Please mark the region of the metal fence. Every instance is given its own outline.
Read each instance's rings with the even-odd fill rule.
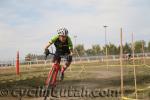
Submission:
[[[118,61],[120,57],[119,55],[108,55],[107,59],[106,60],[106,56],[89,56],[77,57],[73,57],[73,63],[85,62],[98,61],[99,61],[103,62],[107,60],[108,61]],[[48,64],[52,63],[52,59],[43,60],[45,59],[42,60],[34,59],[30,61],[20,60],[20,64],[23,65],[30,65],[30,66],[34,64],[38,65],[43,64]],[[6,61],[4,62],[5,61],[0,61],[0,67],[15,66],[15,62],[14,60],[12,61]],[[135,54],[135,59],[140,59],[147,58],[145,59],[150,58],[150,53],[145,53],[143,56],[143,53],[137,53],[139,54]],[[124,54],[124,59],[122,60],[126,60],[126,54]],[[62,62],[64,62],[64,59],[62,59]]]

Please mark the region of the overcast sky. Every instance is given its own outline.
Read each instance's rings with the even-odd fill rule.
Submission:
[[[124,38],[123,39],[124,43],[131,41],[131,33],[134,32],[135,40],[141,40],[150,41],[150,0],[0,0],[0,60],[4,60],[8,59],[10,60],[16,57],[16,51],[19,50],[20,52],[20,57],[23,58],[28,53],[43,54],[43,49],[45,45],[49,40],[52,36],[56,34],[56,30],[60,27],[64,27],[68,28],[70,36],[71,36],[74,42],[73,36],[77,34],[77,44],[84,44],[85,48],[89,48],[93,44],[97,44],[104,45],[105,41],[104,36],[104,30],[103,25],[108,25],[107,31],[108,35],[108,42],[113,42],[111,43],[119,44],[120,38],[119,40],[119,35],[120,29],[122,26],[124,34],[123,33]]]

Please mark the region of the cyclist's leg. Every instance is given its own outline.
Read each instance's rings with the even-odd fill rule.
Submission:
[[[70,65],[72,61],[72,57],[71,56],[66,58],[65,57],[65,62],[63,67],[62,68],[61,72],[64,72]]]
[[[69,57],[65,58],[65,63],[63,67],[62,65],[61,72],[62,75],[61,76],[62,81],[64,77],[64,72],[70,65],[72,61],[72,57],[67,58]]]
[[[55,72],[53,78],[53,82],[51,83],[56,84],[56,80],[58,72],[60,68],[61,57],[55,56],[53,58],[53,66],[55,66],[56,70],[55,68]],[[57,67],[57,68],[56,69],[56,67]]]
[[[53,56],[52,62],[52,66],[55,64],[60,64],[61,58],[57,56]]]

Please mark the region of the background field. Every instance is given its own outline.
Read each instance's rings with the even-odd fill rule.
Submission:
[[[65,74],[65,80],[59,83],[58,82],[58,86],[70,86],[85,87],[93,89],[97,88],[100,89],[111,89],[120,90],[120,68],[119,61],[109,61],[107,69],[106,62],[94,61],[92,62],[82,62],[74,64],[74,63],[68,68]],[[50,64],[48,65],[39,65],[41,66],[34,65],[30,66],[26,65],[20,67],[20,72],[21,70],[20,76],[16,76],[15,69],[15,67],[6,67],[0,68],[1,71],[0,76],[0,88],[8,88],[8,89],[21,87],[22,88],[34,88],[40,86],[44,86],[44,83],[46,79],[48,73],[50,69]],[[136,63],[137,84],[138,90],[138,98],[142,100],[149,100],[150,98],[150,59],[146,59],[146,65],[143,65],[143,64],[142,60],[137,60]],[[134,83],[133,66],[131,61],[124,61],[123,63],[124,77],[124,88],[125,96],[129,98],[135,98],[134,89]],[[64,97],[60,98],[52,98],[55,100],[55,99],[76,100],[80,100],[78,99],[85,100],[92,100],[90,99],[99,100],[110,100],[115,99],[113,100],[121,99],[118,97],[113,97],[115,98],[107,97],[87,97],[89,98],[83,97],[85,98],[77,97]],[[16,100],[17,98],[9,96],[10,97],[0,97],[1,100]],[[23,97],[22,100],[31,99],[31,100],[35,99],[40,100],[43,98],[35,98]]]

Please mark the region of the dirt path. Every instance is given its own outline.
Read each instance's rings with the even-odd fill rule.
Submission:
[[[118,91],[120,88],[120,68],[118,67],[110,67],[108,72],[106,66],[102,67],[103,66],[99,67],[88,66],[84,69],[86,69],[86,72],[83,71],[81,74],[78,70],[74,70],[76,69],[80,69],[80,67],[77,68],[76,65],[73,70],[74,71],[67,71],[67,73],[65,73],[65,80],[58,84],[57,88],[60,89],[61,87],[62,91],[64,88],[70,89],[71,86],[74,89],[83,89],[93,91],[95,92],[96,89],[100,90],[102,91],[98,91],[100,95],[98,96],[99,95],[94,96],[92,93],[91,97],[87,96],[83,96],[79,95],[75,97],[62,97],[58,96],[57,98],[54,97],[50,99],[49,97],[47,100],[94,100],[119,100],[119,98],[117,97],[112,98],[105,95],[104,96],[104,92],[109,92],[106,90],[114,90]],[[10,88],[13,86],[18,87],[16,86],[20,86],[26,88],[31,88],[31,87],[44,85],[44,82],[46,77],[33,77],[33,78],[19,81],[1,84],[0,84],[2,87],[6,87]],[[130,94],[134,92],[133,70],[132,67],[126,68],[125,66],[124,70],[125,80],[124,79],[125,86],[129,86],[129,90],[125,93],[129,93]],[[145,75],[145,72],[149,73],[149,70],[139,67],[138,72],[140,73],[144,73],[144,74],[137,76],[138,78],[137,80],[138,86],[144,82],[146,83],[150,83],[149,75],[147,74]],[[28,97],[24,97],[20,100],[43,100],[43,98],[42,97],[32,98]],[[19,100],[18,98],[12,97],[0,97],[0,100]],[[142,100],[150,100],[146,98],[145,98]],[[10,85],[12,86],[9,86]]]
[[[79,90],[83,89],[88,90],[91,92],[96,90],[94,89],[112,89],[112,87],[117,90],[118,88],[111,80],[118,76],[118,73],[110,71],[86,71],[88,72],[83,72],[79,75],[76,77],[71,77],[67,76],[67,75],[66,73],[66,78],[63,82],[59,83],[57,88],[60,89],[65,89],[63,88],[67,89],[71,87],[74,89],[79,89]],[[51,99],[49,98],[48,100],[90,100],[92,99],[97,100],[101,100],[99,99],[103,97],[93,97],[93,95],[90,97],[85,97],[87,96],[83,97],[65,97],[51,98]],[[42,100],[44,99],[40,97],[36,98],[31,98],[25,97],[20,100]],[[0,100],[19,100],[19,98],[11,97],[8,97],[4,98],[0,98]],[[105,100],[113,100],[112,98],[108,97],[109,98],[105,98]],[[117,100],[117,98],[114,98],[114,100]],[[68,74],[69,76],[69,71]],[[115,87],[117,88],[114,88]],[[103,98],[104,100],[104,97]]]

